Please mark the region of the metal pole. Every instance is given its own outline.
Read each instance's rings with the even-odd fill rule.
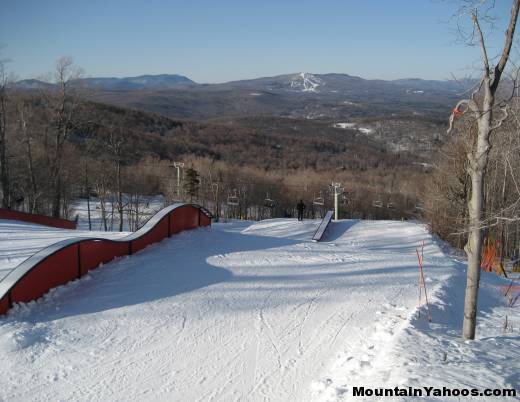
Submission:
[[[332,181],[330,186],[329,187],[332,192],[333,190],[334,198],[334,219],[337,220],[339,219],[339,195],[343,193],[344,189],[341,187],[341,183],[337,183],[333,181]]]
[[[184,167],[184,163],[182,162],[174,162],[174,166],[177,170],[177,197],[180,201],[180,169]]]

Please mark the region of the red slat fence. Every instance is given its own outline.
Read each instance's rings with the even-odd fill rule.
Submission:
[[[91,270],[118,257],[134,254],[149,245],[160,241],[182,231],[211,225],[211,213],[199,205],[193,204],[174,204],[163,209],[150,218],[142,228],[128,236],[120,239],[107,239],[91,237],[76,238],[60,241],[36,253],[20,264],[0,281],[0,314],[4,314],[12,307],[13,303],[26,302],[37,299],[54,287],[65,284],[81,277]]]

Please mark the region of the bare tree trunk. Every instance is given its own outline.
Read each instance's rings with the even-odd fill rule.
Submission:
[[[59,218],[61,214],[61,176],[59,175],[55,177],[54,182],[53,189],[52,210],[52,217]]]
[[[478,126],[477,136],[468,153],[468,171],[471,181],[471,194],[468,204],[469,226],[469,237],[465,248],[468,258],[467,281],[465,297],[463,328],[463,339],[474,339],[475,335],[481,257],[482,239],[482,220],[484,208],[484,180],[489,156],[490,146],[489,142],[492,131],[500,126],[507,117],[507,109],[501,108],[502,116],[497,122],[493,122],[493,108],[495,104],[495,95],[510,54],[518,15],[520,7],[520,0],[513,0],[511,11],[511,17],[506,34],[504,46],[500,59],[495,66],[491,68],[485,41],[485,37],[480,27],[477,10],[473,11],[471,17],[480,49],[483,66],[483,72],[481,87],[484,92],[480,106],[475,98],[478,90],[474,93],[470,99],[460,100],[455,109],[458,110],[461,105],[466,105],[468,110],[474,115]]]
[[[111,204],[110,223],[110,231],[113,231],[114,225],[114,199],[112,193],[111,195]]]
[[[139,195],[137,192],[135,196],[136,201],[135,214],[135,221],[136,223],[134,229],[135,231],[139,229],[140,227],[140,212],[139,208],[140,204]]]
[[[89,231],[91,231],[92,230],[91,219],[90,196],[90,191],[88,179],[88,165],[86,161],[85,162],[85,187],[87,195],[87,207],[88,221]]]
[[[117,195],[118,199],[117,200],[117,205],[119,216],[119,232],[123,232],[123,206],[122,193],[121,172],[121,162],[118,158],[117,165]]]
[[[2,193],[1,206],[4,208],[10,208],[10,186],[8,170],[7,145],[6,141],[7,119],[7,96],[6,89],[7,81],[3,67],[3,65],[0,61],[0,183],[2,187]]]
[[[471,190],[471,197],[468,203],[470,231],[467,243],[465,249],[468,257],[467,280],[465,298],[463,333],[464,339],[474,339],[475,333],[476,320],[477,300],[480,276],[480,251],[482,247],[482,235],[480,227],[482,206],[483,204],[483,188],[484,170],[473,170],[471,174],[472,189]]]
[[[32,152],[32,139],[29,133],[27,125],[27,119],[25,107],[22,100],[19,110],[20,124],[22,133],[26,148],[26,155],[29,174],[30,187],[29,204],[29,212],[33,213],[36,212],[37,206],[38,193],[38,189],[34,167],[33,157]]]
[[[478,291],[480,278],[481,252],[482,246],[482,218],[484,207],[484,180],[490,149],[489,138],[491,133],[492,107],[494,103],[494,98],[489,87],[489,80],[485,79],[485,86],[486,91],[483,103],[481,114],[477,121],[478,125],[478,132],[474,152],[468,155],[469,163],[468,170],[471,180],[471,195],[468,203],[469,225],[469,234],[468,241],[465,248],[468,258],[467,283],[466,287],[465,300],[463,330],[463,337],[466,339],[474,339],[475,335]]]
[[[105,200],[104,198],[100,198],[101,217],[102,217],[103,228],[105,232],[108,231],[107,220],[106,207]]]

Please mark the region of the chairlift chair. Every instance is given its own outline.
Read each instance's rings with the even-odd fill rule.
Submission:
[[[323,199],[322,195],[320,191],[320,196],[318,197],[313,196],[313,205],[322,206],[324,206],[325,202],[324,201],[324,197]]]
[[[380,200],[374,200],[372,203],[373,206],[378,208],[382,208],[383,206],[383,202]]]
[[[275,204],[275,201],[269,197],[269,193],[267,193],[264,202],[264,206],[268,208],[274,208]]]
[[[239,199],[237,195],[237,191],[235,189],[233,193],[234,194],[228,194],[227,203],[228,205],[233,206],[238,206],[239,204]]]

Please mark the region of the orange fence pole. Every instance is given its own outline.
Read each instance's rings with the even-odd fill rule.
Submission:
[[[423,265],[424,253],[423,255],[424,246],[424,242],[423,240],[421,248],[421,252],[419,255],[419,251],[416,247],[417,258],[418,256],[419,268],[419,306],[420,308],[422,292],[422,288],[424,288],[425,299],[428,311],[428,321],[430,322],[432,321],[431,312],[429,305],[425,280],[424,276]],[[420,315],[420,311],[419,309],[419,313]]]

